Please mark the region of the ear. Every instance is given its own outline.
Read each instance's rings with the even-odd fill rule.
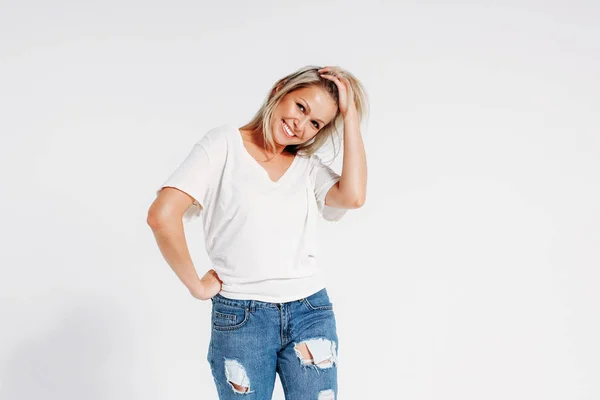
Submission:
[[[272,93],[274,95],[276,93],[285,85],[286,81],[284,79],[277,84]]]

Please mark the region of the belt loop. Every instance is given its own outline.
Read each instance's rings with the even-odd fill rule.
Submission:
[[[254,312],[255,310],[255,300],[250,300],[249,309],[250,312]]]

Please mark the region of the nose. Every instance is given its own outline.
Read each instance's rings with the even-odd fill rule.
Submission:
[[[295,124],[294,128],[297,132],[301,132],[304,131],[305,126],[308,120],[308,116],[303,117],[305,118],[296,118],[295,120]]]

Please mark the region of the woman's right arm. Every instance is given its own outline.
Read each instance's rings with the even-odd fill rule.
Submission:
[[[222,282],[218,278],[214,270],[210,270],[200,279],[194,267],[189,251],[184,231],[182,216],[195,199],[184,192],[172,187],[165,187],[160,192],[148,211],[147,222],[153,232],[162,255],[172,269],[194,297],[204,300],[211,298],[220,291]]]

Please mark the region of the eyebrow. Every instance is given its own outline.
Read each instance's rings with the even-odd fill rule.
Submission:
[[[311,111],[311,110],[310,106],[307,101],[300,97],[299,97],[306,105],[309,111],[310,113]],[[323,126],[325,125],[323,121],[319,119],[315,119],[317,118],[314,119],[321,123],[322,127]]]

